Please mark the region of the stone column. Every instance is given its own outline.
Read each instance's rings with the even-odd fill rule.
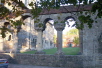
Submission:
[[[17,33],[17,29],[14,29],[13,38],[13,45],[14,43],[13,52],[15,53],[19,52],[18,49],[18,40]]]
[[[58,44],[57,49],[57,53],[55,54],[60,55],[64,55],[64,53],[62,51],[62,32],[65,26],[65,23],[58,23],[54,25],[54,26],[57,31],[57,46]]]
[[[79,30],[79,42],[80,40],[79,44],[80,50],[79,55],[83,54],[83,30]]]
[[[39,25],[40,24],[42,23],[36,23],[35,26],[35,31],[36,29],[38,34],[37,35],[37,43],[36,47],[37,51],[35,54],[44,54],[46,53],[42,51],[43,49],[43,42],[42,44],[43,37],[42,39],[43,34],[42,29],[43,29],[42,25],[40,28]]]

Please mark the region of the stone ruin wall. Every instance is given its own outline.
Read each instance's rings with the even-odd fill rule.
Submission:
[[[98,23],[93,23],[93,26],[90,30],[86,24],[85,27],[82,32],[83,32],[83,55],[88,56],[92,56],[93,60],[93,62],[92,60],[93,65],[98,66],[102,66],[102,62],[101,58],[102,52],[102,19],[97,19]],[[88,62],[87,64],[89,64]]]
[[[17,42],[18,46],[18,50],[22,50],[25,49],[23,50],[29,49],[29,44],[31,49],[36,49],[36,44],[37,40],[36,42],[37,36],[37,32],[34,28],[34,19],[33,21],[30,17],[28,18],[25,20],[24,19],[25,25],[22,25],[20,32],[19,31],[17,35],[18,39],[18,44]],[[3,39],[0,35],[0,41],[1,39],[0,43],[1,45],[0,51],[3,52],[8,52],[13,51],[15,46],[14,47],[14,42],[13,41],[14,37],[12,33],[8,32],[6,35],[6,39],[5,37],[3,41]],[[44,49],[53,48],[54,46],[53,41],[53,37],[51,36],[49,37],[43,37],[46,38],[42,40],[45,40],[49,43],[45,43],[45,42],[43,43],[44,47],[43,45]],[[51,30],[52,26],[47,26],[51,28],[49,29],[47,27],[46,32],[46,34],[50,29],[51,31],[52,32],[53,31],[54,33],[54,29],[52,29]],[[9,36],[11,36],[10,40],[9,37]],[[49,44],[49,47],[46,45]],[[1,27],[3,26],[1,25],[0,25]],[[3,21],[2,24],[4,23]],[[47,40],[45,39],[48,38]],[[52,35],[54,34],[50,34]],[[30,43],[29,41],[30,39]],[[50,44],[51,43],[53,44]]]

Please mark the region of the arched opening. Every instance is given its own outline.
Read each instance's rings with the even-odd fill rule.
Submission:
[[[43,32],[45,30],[47,26],[45,25],[48,24],[53,25],[54,22],[53,19],[49,18],[46,18],[43,23],[44,23]]]
[[[33,23],[34,24],[32,19],[31,16],[27,15],[23,15],[25,16],[22,16],[22,18],[24,25],[19,26],[17,27],[18,29],[18,35],[17,33],[18,41],[18,49],[20,49],[22,51],[28,50],[32,49],[33,44],[32,46],[32,40],[30,39],[32,39],[34,35],[32,33],[33,29],[32,31],[33,27]],[[35,43],[34,41],[33,43]]]
[[[76,22],[74,17],[69,16],[65,18],[65,22],[66,20],[65,24],[66,24],[64,31],[63,29],[63,42],[62,47],[65,49],[71,50],[68,52],[71,52],[67,55],[77,55],[78,54],[80,50],[79,43],[79,31],[76,27]]]
[[[56,46],[57,44],[56,45],[52,45],[52,43],[54,43],[54,40],[56,42],[58,39],[57,37],[54,37],[54,30],[57,30],[57,29],[54,29],[53,24],[54,23],[54,20],[50,18],[47,18],[43,21],[44,26],[42,31],[43,31],[43,34],[42,35],[43,35],[42,41],[43,43],[42,43],[43,45],[42,45],[44,50],[42,50],[46,52],[46,54],[56,54],[57,51],[58,51],[58,49],[57,46]],[[77,45],[75,47],[72,47],[72,45],[70,45],[71,47],[70,48],[68,47],[65,48],[63,47],[63,51],[65,53],[65,55],[77,55],[78,54],[78,51],[75,50],[75,48],[77,48],[77,50],[80,49],[77,47]],[[65,23],[66,23],[66,26],[71,28],[75,28],[75,19],[73,17],[67,17],[65,18],[66,21]],[[58,30],[56,35],[58,34],[58,37],[61,37],[59,36],[60,33],[58,34],[58,32],[60,32],[60,30]],[[69,28],[67,29],[65,28],[67,31]],[[75,40],[78,38],[75,38]],[[52,34],[51,32],[53,32]],[[68,48],[70,49],[68,50]],[[46,49],[48,49],[47,51]],[[60,46],[61,47],[62,45]],[[74,50],[74,53],[73,53]],[[59,38],[59,39],[61,39]],[[62,50],[62,48],[61,49]],[[74,21],[74,22],[73,22]],[[61,31],[62,31],[62,30]],[[76,36],[75,36],[76,37]],[[55,39],[54,39],[55,38]],[[62,39],[63,40],[63,39]],[[67,40],[67,39],[66,39]],[[53,42],[52,42],[53,41]],[[60,41],[61,42],[61,41]],[[67,44],[68,45],[68,44]],[[49,53],[48,53],[49,52]],[[53,52],[53,53],[52,52]],[[70,53],[69,53],[70,52]]]
[[[43,32],[43,49],[50,49],[54,47],[54,42],[52,45],[51,42],[53,42],[54,30],[53,23],[54,23],[53,19],[49,18],[46,18],[43,23],[44,23]]]

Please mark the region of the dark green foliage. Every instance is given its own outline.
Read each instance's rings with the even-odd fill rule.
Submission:
[[[74,42],[77,46],[79,43],[79,37],[74,37],[73,43]]]
[[[43,8],[38,7],[40,8],[35,7],[37,8],[32,8],[31,13],[33,15],[33,19],[34,18],[38,17],[42,9]]]
[[[87,24],[90,29],[92,26],[93,21],[94,22],[90,15],[85,16],[83,15],[79,16],[78,19],[79,19],[81,23],[80,24],[80,29],[83,29],[84,28],[84,24]]]
[[[42,27],[45,26],[41,23],[39,23],[38,27]]]
[[[18,21],[13,21],[12,24],[16,29],[18,25],[19,26],[23,24],[25,24],[20,20],[16,20]]]
[[[0,33],[2,36],[3,39],[4,37],[5,39],[6,35],[5,33],[8,31],[11,32],[11,30],[10,30],[4,26],[1,28],[0,27],[1,33]]]
[[[0,8],[0,17],[3,18],[7,16],[10,12],[9,11],[6,7],[2,6]]]

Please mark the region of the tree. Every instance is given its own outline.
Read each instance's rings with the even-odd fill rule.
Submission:
[[[73,42],[74,44],[78,45],[79,43],[79,37],[74,37]]]
[[[65,34],[70,35],[77,35],[78,37],[79,33],[79,30],[75,28],[70,30]]]
[[[68,5],[72,5],[77,7],[77,11],[79,12],[76,14],[80,16],[78,18],[81,23],[79,24],[77,21],[76,24],[78,29],[83,29],[84,28],[84,24],[86,24],[90,27],[88,28],[91,28],[94,21],[95,22],[97,23],[97,21],[95,21],[95,19],[100,18],[102,17],[102,7],[101,9],[102,5],[102,1],[100,0],[40,0],[39,2],[33,3],[33,2],[29,5],[32,6],[33,10],[32,9],[32,13],[33,11],[32,15],[35,15],[33,17],[34,19],[37,15],[38,17],[38,15],[41,11],[41,10],[45,8],[49,10],[52,9],[59,9],[63,4],[63,6]],[[89,5],[92,6],[92,9],[88,10],[87,11],[84,7],[85,5]],[[92,20],[91,15],[95,14],[97,15],[96,16],[94,20],[93,18]],[[85,9],[85,14],[83,14],[83,12]],[[97,10],[99,12],[96,14]],[[38,12],[36,13],[34,13],[34,12]],[[79,8],[82,7],[84,8]],[[34,6],[35,4],[35,8]],[[41,6],[38,6],[39,5]]]
[[[71,38],[73,38],[73,43],[76,45],[80,44],[79,43],[79,30],[75,28],[70,30],[65,34]]]
[[[18,0],[0,0],[1,4],[0,2],[0,20],[5,19],[3,20],[8,20],[9,22],[10,23],[5,25],[5,22],[4,24],[1,28],[0,26],[1,33],[0,33],[4,39],[6,36],[5,32],[6,34],[7,31],[12,32],[14,31],[9,29],[8,30],[7,26],[10,25],[14,28],[17,29],[17,27],[25,23],[22,22],[22,20],[17,20],[15,21],[11,19],[14,18],[15,18],[19,16],[24,13],[24,12],[25,11],[20,9],[26,8],[22,2],[22,1],[19,0],[19,3]],[[5,6],[6,3],[8,6],[11,6],[11,9],[9,9],[6,7]]]
[[[32,14],[34,19],[36,19],[34,23],[35,23],[39,22],[39,18],[38,20],[37,18],[44,8],[48,9],[48,11],[51,9],[59,9],[63,4],[63,6],[68,5],[72,5],[78,7],[77,9],[78,11],[78,15],[80,15],[78,18],[81,23],[79,25],[77,21],[76,23],[78,29],[82,29],[84,28],[84,24],[86,24],[90,27],[88,28],[91,28],[94,21],[95,22],[97,23],[97,21],[95,21],[95,19],[100,18],[102,17],[102,0],[38,0],[38,1],[36,0],[36,2],[33,1],[28,5],[31,6],[32,10],[31,9],[31,14]],[[16,17],[23,14],[25,11],[22,9],[25,8],[27,9],[24,4],[23,4],[21,0],[1,0],[0,9],[0,17],[1,15],[0,19],[4,19],[9,20],[11,25],[13,26],[11,27],[17,28],[18,25],[22,25],[22,23],[23,25],[22,20],[16,21],[11,20],[9,17],[10,14],[14,14],[15,16]],[[92,5],[92,9],[86,11],[85,14],[86,15],[83,15],[83,11],[85,10],[84,6],[86,5],[90,5],[90,4]],[[7,3],[8,5],[13,7],[11,12],[9,9],[5,8],[4,4]],[[96,14],[96,16],[94,20],[93,18],[92,20],[91,15],[95,14]],[[83,6],[83,8],[80,8],[83,10],[79,11],[80,7],[80,6]],[[20,22],[20,24],[16,23],[19,22]],[[5,34],[3,33],[2,33],[0,34]],[[97,11],[97,15],[96,13]],[[2,31],[2,28],[1,29]]]

